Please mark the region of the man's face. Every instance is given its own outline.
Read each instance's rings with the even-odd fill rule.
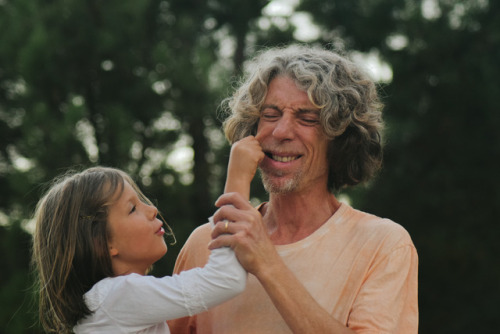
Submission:
[[[328,171],[327,155],[328,141],[322,130],[319,119],[319,109],[312,104],[306,93],[298,88],[292,79],[281,75],[272,80],[268,88],[268,92],[262,107],[256,137],[259,141],[266,155],[260,166],[264,186],[269,193],[280,193],[299,192],[315,187],[327,187]]]

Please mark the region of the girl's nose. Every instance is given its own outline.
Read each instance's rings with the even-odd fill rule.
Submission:
[[[150,219],[152,220],[156,218],[158,214],[158,209],[153,205],[149,205],[150,213]]]

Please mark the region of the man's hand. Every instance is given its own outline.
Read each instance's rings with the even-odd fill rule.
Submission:
[[[261,216],[260,212],[251,206],[251,204],[240,195],[235,193],[221,195],[215,204],[221,208],[214,214],[215,227],[211,235],[213,239],[209,245],[210,250],[223,246],[229,246],[234,250],[242,266],[249,272],[257,276],[264,270],[272,266],[279,258],[274,246],[269,238]],[[231,221],[227,225],[226,221]]]

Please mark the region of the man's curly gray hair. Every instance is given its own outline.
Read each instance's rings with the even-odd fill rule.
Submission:
[[[379,99],[374,81],[354,63],[337,53],[323,49],[296,45],[283,48],[272,48],[261,53],[251,61],[247,77],[231,97],[223,101],[222,108],[229,115],[223,124],[226,137],[232,143],[256,132],[262,105],[265,99],[270,82],[277,76],[285,76],[294,80],[298,88],[304,90],[313,104],[320,109],[320,119],[323,131],[330,140],[328,158],[330,166],[329,173],[328,188],[333,191],[369,180],[381,166],[383,153],[381,135],[383,124],[381,111],[383,106]]]

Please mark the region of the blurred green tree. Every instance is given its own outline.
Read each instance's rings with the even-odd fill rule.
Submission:
[[[222,189],[228,153],[217,116],[218,102],[227,95],[232,81],[244,68],[244,60],[263,47],[293,42],[294,28],[286,16],[277,21],[262,16],[269,1],[223,1],[165,0],[133,1],[5,0],[0,2],[0,207],[0,243],[3,255],[0,259],[0,333],[37,333],[33,318],[27,316],[32,300],[29,291],[29,217],[46,183],[69,167],[81,168],[97,164],[119,167],[131,173],[173,227],[179,242],[156,267],[155,274],[170,274],[175,257],[190,232],[214,211],[213,202]],[[495,239],[500,229],[495,223],[499,213],[499,179],[494,177],[500,152],[498,97],[500,93],[500,3],[484,0],[362,0],[302,0],[298,10],[310,13],[322,32],[315,42],[376,55],[392,68],[392,79],[381,83],[387,124],[385,166],[378,179],[365,188],[347,191],[357,207],[398,221],[411,232],[420,255],[420,294],[421,332],[465,333],[495,329],[496,305],[500,268],[495,265],[499,247]],[[256,196],[263,196],[256,181]]]
[[[318,24],[324,28],[320,43],[344,45],[348,49],[353,49],[377,55],[392,67],[392,81],[381,85],[386,106],[385,113],[387,125],[385,164],[380,177],[366,189],[350,192],[358,207],[397,221],[410,231],[420,255],[420,308],[422,333],[452,333],[491,332],[496,330],[496,302],[500,297],[500,271],[497,258],[500,250],[496,239],[500,231],[497,221],[500,214],[500,179],[495,177],[500,159],[500,113],[498,101],[500,94],[500,3],[496,1],[447,0],[405,1],[384,0],[362,1],[337,1],[303,0],[300,9],[311,13]]]
[[[29,312],[33,300],[30,295],[29,278],[30,217],[37,201],[50,180],[70,168],[80,169],[98,164],[122,168],[131,174],[149,197],[153,199],[174,230],[179,242],[155,268],[154,275],[170,274],[178,251],[193,228],[205,222],[214,209],[213,203],[222,189],[228,152],[217,116],[217,105],[226,94],[233,77],[241,71],[244,60],[266,36],[256,23],[268,1],[262,0],[242,4],[237,1],[152,0],[148,1],[90,1],[58,0],[50,1],[0,0],[0,188],[0,242],[3,251],[0,279],[0,333],[35,333],[39,330]],[[291,29],[282,31],[271,26],[269,30],[280,31],[268,44],[291,40]]]

